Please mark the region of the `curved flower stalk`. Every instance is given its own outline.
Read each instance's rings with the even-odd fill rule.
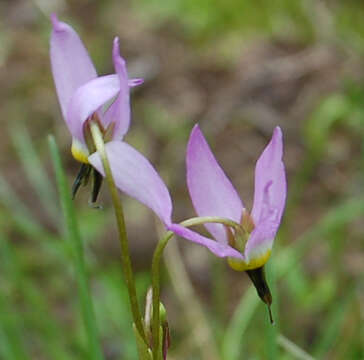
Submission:
[[[216,255],[222,257],[229,256],[231,257],[242,258],[242,256],[237,250],[222,244],[216,242],[188,229],[181,225],[172,223],[172,201],[168,190],[165,184],[149,161],[135,149],[126,143],[113,141],[106,144],[105,149],[113,178],[117,187],[124,192],[138,200],[153,210],[156,214],[171,231],[167,232],[166,237],[159,242],[154,254],[152,268],[153,290],[153,322],[152,331],[153,341],[152,345],[153,353],[153,358],[159,359],[160,346],[161,342],[160,335],[160,326],[161,326],[159,314],[159,266],[160,260],[164,247],[172,236],[173,232],[208,248]],[[105,172],[102,160],[98,152],[93,154],[89,158],[89,163],[105,177]]]
[[[75,195],[81,183],[86,183],[91,172],[93,172],[94,182],[92,201],[95,202],[101,183],[101,178],[89,165],[88,156],[96,151],[92,139],[90,129],[90,121],[92,120],[98,123],[105,142],[121,140],[128,130],[130,122],[130,103],[129,88],[141,84],[143,79],[128,79],[126,64],[119,51],[119,41],[116,37],[113,43],[112,56],[115,74],[98,77],[94,66],[85,47],[77,34],[71,26],[58,20],[56,15],[52,14],[51,19],[53,28],[50,40],[50,53],[52,72],[62,113],[72,137],[72,154],[75,159],[83,164],[73,187],[73,195]],[[111,105],[106,107],[111,101]]]
[[[263,266],[269,258],[274,238],[279,226],[285,204],[286,190],[285,170],[282,160],[282,134],[279,126],[275,130],[272,138],[257,162],[255,174],[255,185],[254,204],[251,216],[245,209],[242,202],[235,189],[217,162],[200,130],[197,124],[192,131],[188,145],[186,158],[188,187],[195,210],[200,217],[214,217],[224,219],[230,219],[232,224],[236,224],[235,229],[222,224],[205,223],[207,229],[212,235],[214,239],[208,238],[179,224],[172,223],[172,201],[167,187],[154,168],[146,158],[131,146],[123,142],[111,142],[105,145],[114,179],[118,188],[152,209],[165,225],[167,229],[187,239],[206,247],[218,257],[228,257],[231,265],[234,269],[243,271],[250,270]],[[90,163],[103,175],[103,169],[99,155],[95,153],[89,157]]]
[[[191,133],[187,149],[186,163],[187,167],[187,182],[191,198],[196,211],[200,218],[196,223],[203,223],[204,218],[216,218],[216,223],[205,223],[206,227],[214,239],[208,238],[185,227],[195,223],[189,220],[180,224],[172,223],[172,201],[168,190],[165,184],[148,160],[128,144],[121,142],[112,142],[105,145],[116,185],[119,189],[138,200],[153,210],[170,231],[207,248],[218,257],[228,257],[229,265],[234,269],[240,271],[246,271],[256,287],[260,297],[269,307],[272,301],[271,295],[265,280],[263,267],[269,258],[276,233],[279,227],[285,204],[286,192],[285,170],[282,160],[283,148],[282,133],[279,127],[275,129],[271,140],[264,150],[257,162],[255,172],[255,183],[254,204],[251,214],[248,213],[235,189],[216,160],[197,124]],[[99,155],[95,153],[89,157],[90,163],[103,175],[103,169]]]
[[[106,152],[110,163],[112,173],[117,187],[122,191],[141,202],[155,212],[155,213],[162,221],[167,229],[187,239],[206,247],[217,256],[222,257],[230,257],[243,260],[243,255],[237,250],[230,246],[205,237],[181,225],[172,222],[172,202],[170,194],[164,182],[151,164],[142,154],[125,142],[110,142],[105,145]],[[104,172],[99,154],[94,152],[89,158],[90,164],[100,172],[104,177]]]

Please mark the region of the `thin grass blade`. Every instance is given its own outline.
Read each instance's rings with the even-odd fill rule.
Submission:
[[[80,301],[82,316],[87,336],[88,346],[89,358],[93,360],[101,360],[103,357],[96,324],[93,304],[89,287],[89,280],[86,268],[83,246],[76,218],[75,211],[71,197],[71,194],[62,165],[60,155],[54,137],[49,136],[49,145],[57,182],[61,203],[66,225],[67,232],[67,236],[72,245],[74,256],[74,264],[77,278]]]
[[[57,360],[64,360],[69,359],[68,355],[63,347],[64,341],[67,337],[63,334],[61,329],[57,325],[56,321],[46,301],[44,296],[35,285],[35,283],[29,279],[23,270],[23,265],[18,257],[10,241],[5,234],[0,234],[0,253],[1,257],[2,273],[16,291],[17,295],[22,297],[27,305],[32,311],[25,315],[15,312],[13,316],[21,315],[25,323],[29,320],[33,327],[33,331],[39,331],[42,340],[42,344],[52,359]],[[43,314],[47,314],[46,318]]]
[[[224,338],[222,346],[222,358],[228,360],[236,360],[241,359],[241,355],[243,340],[243,336],[250,322],[253,317],[255,312],[258,307],[260,301],[253,286],[250,286],[242,298],[232,317],[231,321],[227,328]]]
[[[3,342],[6,344],[6,350],[9,356],[10,355],[9,359],[20,360],[26,360],[30,359],[27,354],[26,349],[24,345],[24,338],[23,325],[19,318],[15,315],[16,313],[9,304],[5,295],[1,290],[0,292],[0,329],[4,336]]]
[[[57,224],[58,223],[59,209],[57,206],[56,195],[51,183],[48,178],[46,172],[30,138],[28,131],[26,130],[24,126],[18,124],[14,124],[11,130],[11,137],[13,141],[13,144],[26,175],[30,183],[37,194],[40,201],[43,207],[52,220]]]

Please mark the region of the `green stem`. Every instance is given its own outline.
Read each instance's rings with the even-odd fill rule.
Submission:
[[[191,341],[199,351],[200,355],[199,359],[204,360],[220,360],[219,352],[215,340],[211,333],[211,328],[202,305],[195,292],[185,266],[182,260],[181,255],[176,242],[172,242],[165,251],[164,258],[172,285],[179,300],[183,311],[183,315],[190,331],[189,337]],[[193,357],[187,353],[187,349],[183,348],[182,351],[183,354],[181,358],[185,359]]]
[[[62,165],[60,155],[53,137],[49,137],[49,144],[52,158],[54,165],[59,192],[69,238],[72,244],[74,253],[74,263],[76,271],[83,320],[87,334],[89,355],[91,360],[99,360],[103,359],[101,347],[98,337],[96,322],[91,295],[90,293],[88,276],[85,262],[83,246],[76,218],[75,210],[71,198],[70,192]]]
[[[241,225],[232,220],[226,218],[216,217],[196,217],[185,220],[179,224],[185,227],[189,227],[202,224],[209,223],[219,223],[233,228],[236,230],[241,231]]]
[[[277,339],[277,343],[297,360],[315,360],[312,356],[293,342],[287,338],[282,334],[279,334]]]
[[[159,333],[160,327],[160,315],[159,311],[160,295],[160,274],[159,270],[160,266],[160,260],[164,249],[168,242],[172,237],[175,234],[169,230],[164,237],[159,241],[154,253],[152,263],[152,269],[153,307],[152,329],[153,345],[153,360],[159,360],[161,356],[160,341],[160,337]]]
[[[152,327],[153,349],[153,360],[159,360],[161,355],[160,344],[160,316],[159,312],[160,294],[160,260],[165,247],[174,234],[169,230],[164,237],[159,241],[154,253],[152,263],[152,277],[153,299],[153,312]],[[199,225],[207,223],[219,223],[233,228],[239,231],[242,228],[239,224],[229,219],[217,217],[196,217],[185,220],[179,224],[185,227],[187,227]]]
[[[118,230],[121,249],[121,257],[123,270],[127,286],[131,308],[133,319],[136,327],[144,341],[147,342],[142,319],[138,303],[134,278],[131,262],[128,242],[122,204],[119,197],[118,191],[116,187],[107,156],[102,135],[98,126],[95,122],[91,122],[91,131],[94,143],[101,159],[105,173],[105,175],[111,195],[112,201],[114,207]]]

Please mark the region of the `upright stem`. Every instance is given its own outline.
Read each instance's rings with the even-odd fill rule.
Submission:
[[[87,336],[89,357],[92,360],[100,360],[104,359],[101,345],[99,340],[91,293],[89,287],[89,281],[84,254],[83,245],[78,226],[73,202],[72,202],[68,186],[57,146],[53,137],[49,137],[49,144],[55,171],[57,183],[59,191],[62,208],[64,214],[66,226],[68,232],[67,236],[71,242],[74,258],[74,264],[76,272],[81,308],[83,320]]]
[[[160,314],[159,310],[160,296],[160,274],[159,270],[160,264],[160,260],[164,249],[170,239],[175,233],[168,231],[164,237],[159,241],[154,253],[152,263],[152,283],[153,293],[152,291],[153,299],[153,309],[152,328],[153,348],[152,346],[153,354],[153,360],[159,360],[161,356],[160,341],[160,336],[159,332],[160,328]]]
[[[114,207],[118,230],[121,249],[121,257],[123,270],[127,286],[132,313],[134,322],[137,329],[144,341],[146,341],[146,337],[137,298],[134,277],[130,257],[129,248],[123,211],[122,204],[119,197],[118,191],[116,187],[107,156],[102,135],[98,126],[95,122],[91,122],[91,131],[94,143],[101,158],[108,186],[110,190],[112,201]]]
[[[185,266],[182,260],[181,255],[176,242],[170,243],[164,254],[164,259],[169,273],[169,277],[174,288],[176,294],[182,306],[183,315],[186,319],[186,323],[188,323],[190,331],[190,337],[192,341],[199,350],[201,360],[221,360],[216,342],[212,335],[210,326],[205,313],[204,309],[195,292]],[[188,353],[182,358],[189,358]]]

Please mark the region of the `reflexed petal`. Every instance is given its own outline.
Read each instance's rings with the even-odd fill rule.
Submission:
[[[280,222],[284,210],[286,195],[286,182],[284,165],[282,161],[283,151],[282,133],[280,128],[276,126],[271,140],[264,150],[257,162],[255,172],[255,182],[254,203],[252,211],[252,216],[256,225],[263,220],[264,214],[264,204],[265,190],[268,184],[271,183],[269,187],[269,202],[270,210],[275,212],[278,223]]]
[[[191,241],[206,247],[214,254],[219,257],[232,257],[240,259],[244,259],[243,255],[228,245],[217,242],[211,239],[205,237],[197,233],[178,224],[173,224],[169,226],[168,225],[168,229],[174,232],[174,233]]]
[[[217,162],[197,124],[193,129],[191,133],[187,149],[186,163],[187,169],[187,182],[190,194],[193,204],[198,216],[217,216],[231,219],[240,223],[243,205],[235,189]],[[224,244],[228,243],[226,231],[223,225],[219,224],[206,224],[205,226],[216,239],[220,243]]]
[[[263,194],[260,218],[250,236],[247,242],[245,249],[244,254],[248,262],[253,260],[257,261],[257,259],[265,257],[267,261],[266,254],[269,258],[269,253],[272,247],[275,236],[280,224],[281,215],[280,210],[272,206],[273,192],[273,182],[270,181],[262,192]]]
[[[53,25],[53,29],[50,40],[50,54],[52,71],[59,100],[63,116],[66,118],[68,105],[71,98],[77,88],[89,81],[97,77],[97,73],[85,47],[77,34],[72,27],[63,22],[60,22],[55,14],[51,14],[51,20]]]
[[[83,130],[83,124],[94,112],[98,111],[101,107],[115,96],[117,95],[120,89],[120,82],[119,77],[116,73],[111,75],[101,76],[92,80],[79,88],[77,90],[70,101],[66,118],[65,118],[71,134],[82,142],[84,141]],[[132,79],[128,81],[128,86],[133,87],[142,83],[143,79]],[[114,104],[106,111],[110,111]],[[103,123],[105,123],[105,119],[101,119]]]
[[[284,165],[282,161],[283,149],[282,134],[281,130],[278,126],[274,131],[271,141],[264,150],[257,162],[255,173],[255,184],[254,203],[252,212],[252,216],[256,226],[251,235],[246,245],[245,254],[247,261],[257,261],[257,259],[267,259],[271,250],[276,233],[279,227],[285,204],[286,194],[286,182]]]
[[[106,112],[103,117],[103,123],[106,128],[112,121],[115,125],[114,130],[113,139],[122,139],[122,138],[128,130],[130,122],[130,101],[129,90],[128,77],[125,60],[120,56],[119,43],[119,39],[115,37],[113,45],[113,50],[112,54],[115,70],[119,78],[119,93],[116,99],[110,107]]]
[[[71,151],[74,158],[78,161],[82,163],[88,164],[89,151],[87,147],[84,143],[81,143],[78,139],[74,138],[73,137]]]
[[[113,176],[117,187],[122,191],[141,202],[153,210],[168,227],[171,223],[172,204],[169,192],[165,184],[149,161],[141,154],[131,146],[121,141],[112,141],[105,145]],[[104,172],[100,157],[97,152],[89,156],[89,162],[104,176]]]
[[[244,255],[248,264],[252,262],[259,262],[259,260],[263,260],[263,263],[259,267],[263,265],[268,260],[275,236],[279,226],[279,223],[272,221],[267,220],[260,223],[253,231],[250,236],[245,248]]]
[[[84,141],[83,130],[83,125],[86,120],[104,104],[115,96],[119,91],[119,77],[115,74],[99,77],[90,81],[84,85],[78,88],[74,95],[72,97],[68,109],[66,121],[72,135],[82,142]]]

